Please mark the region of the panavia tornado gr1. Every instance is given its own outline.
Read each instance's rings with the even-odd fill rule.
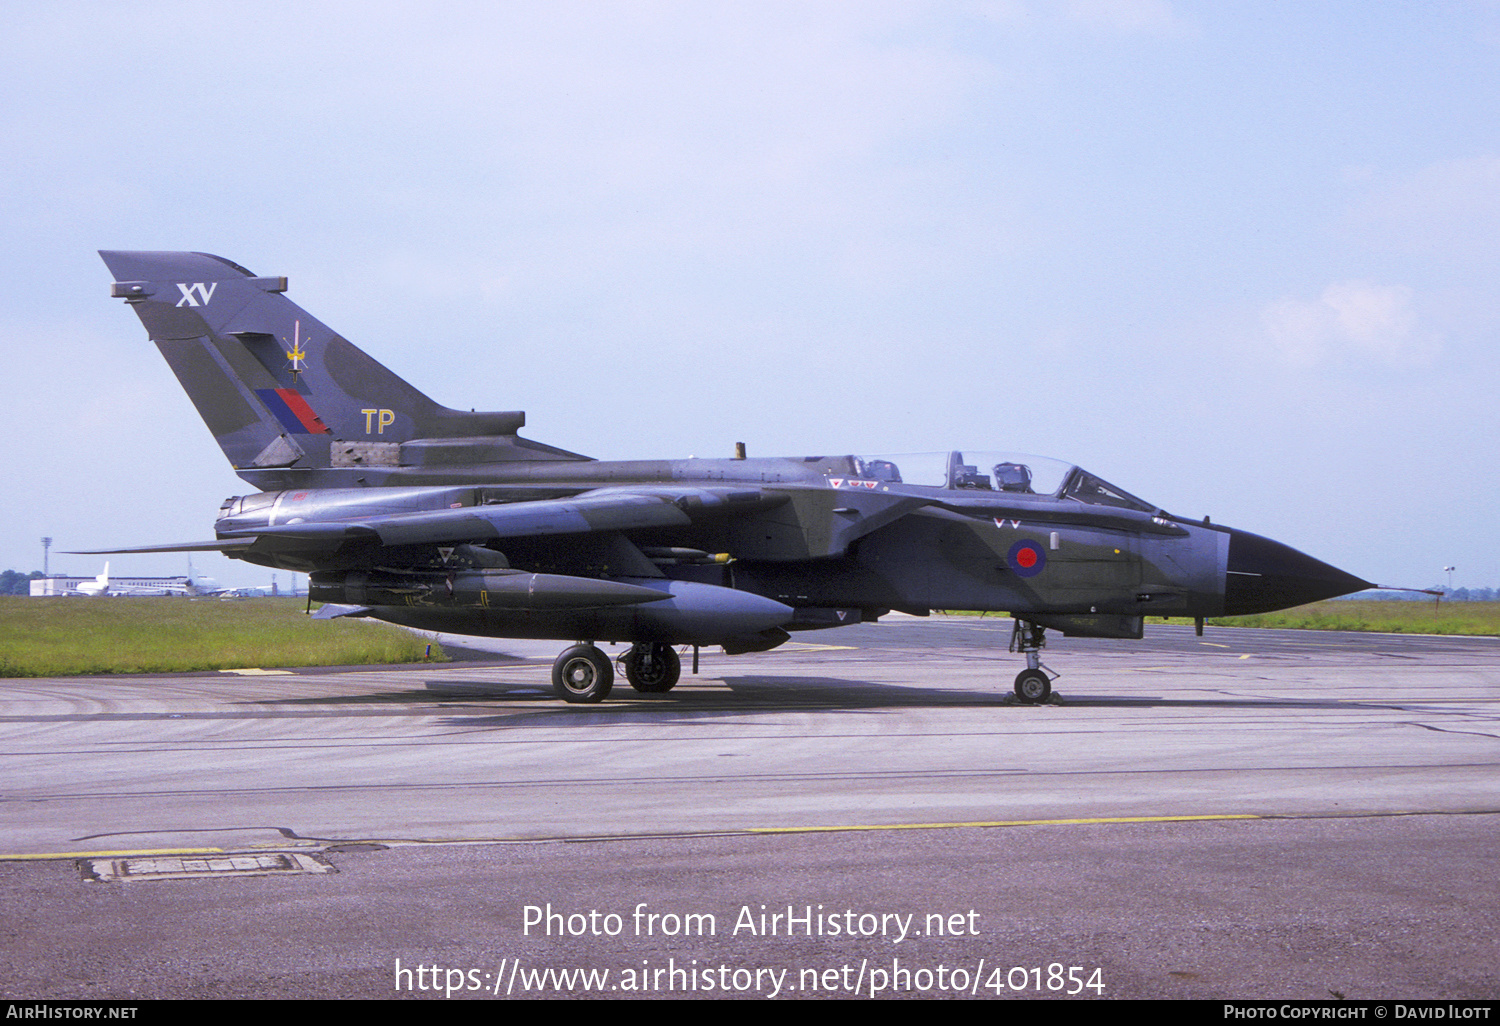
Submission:
[[[680,679],[680,646],[722,646],[729,654],[771,650],[797,632],[872,621],[893,610],[922,615],[933,609],[1003,611],[1015,618],[1011,648],[1027,660],[1014,689],[1025,704],[1048,700],[1053,677],[1039,661],[1048,628],[1070,636],[1141,638],[1145,615],[1203,617],[1272,611],[1373,586],[1266,537],[1173,515],[1074,465],[1032,456],[971,450],[926,454],[599,461],[521,437],[522,412],[465,412],[440,406],[286,298],[287,279],[257,276],[229,260],[203,253],[104,251],[115,295],[134,309],[240,477],[258,490],[225,500],[210,541],[110,551],[215,551],[257,564],[310,574],[310,598],[329,604],[319,614],[368,616],[416,628],[457,634],[569,641],[553,667],[554,690],[566,702],[599,702],[611,691],[615,670],[596,642],[630,643],[619,662],[637,692],[668,692]]]

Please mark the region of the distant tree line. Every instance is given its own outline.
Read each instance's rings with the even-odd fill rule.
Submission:
[[[1459,588],[1444,594],[1444,599],[1451,601],[1495,601],[1500,600],[1500,590],[1489,588]]]
[[[43,578],[44,574],[40,571],[33,571],[29,574],[25,574],[9,569],[0,574],[0,595],[30,595],[30,581]]]

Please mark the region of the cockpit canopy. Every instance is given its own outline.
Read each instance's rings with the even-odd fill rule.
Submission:
[[[862,478],[936,488],[1045,496],[1150,513],[1158,512],[1158,508],[1071,464],[1050,458],[1004,451],[951,451],[947,453],[854,456],[857,472]]]

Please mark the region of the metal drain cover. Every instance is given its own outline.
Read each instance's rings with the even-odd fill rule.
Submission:
[[[252,854],[195,855],[189,856],[153,856],[85,859],[81,861],[85,877],[101,882],[118,882],[128,880],[190,879],[212,877],[235,877],[331,873],[336,871],[329,863],[314,855],[295,853],[260,853]]]

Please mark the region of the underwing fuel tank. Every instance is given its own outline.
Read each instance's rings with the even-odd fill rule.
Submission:
[[[596,579],[524,574],[497,575],[473,572],[470,579],[498,576],[513,591],[483,595],[456,586],[452,599],[446,593],[446,575],[428,574],[429,580],[414,580],[422,575],[380,574],[380,584],[401,582],[402,594],[371,592],[368,584],[344,586],[345,579],[378,575],[329,574],[321,591],[315,574],[312,599],[365,607],[369,616],[417,629],[482,636],[522,638],[570,638],[613,642],[721,645],[733,653],[768,650],[790,639],[785,627],[797,618],[792,607],[759,595],[720,586],[662,578]],[[504,579],[540,578],[534,591]]]
[[[313,574],[309,593],[312,601],[369,607],[374,617],[420,629],[439,631],[505,637],[571,637],[607,641],[656,641],[680,644],[721,644],[738,652],[767,650],[789,639],[784,627],[797,617],[792,607],[756,594],[714,585],[661,578],[601,579],[496,570],[468,570],[447,574],[435,571],[403,573],[385,571]]]
[[[313,601],[338,604],[428,606],[530,610],[557,610],[594,608],[664,601],[669,596],[657,590],[615,581],[560,575],[530,573],[507,570],[465,570],[451,573],[431,572],[381,572],[315,573],[311,575],[310,596]]]

